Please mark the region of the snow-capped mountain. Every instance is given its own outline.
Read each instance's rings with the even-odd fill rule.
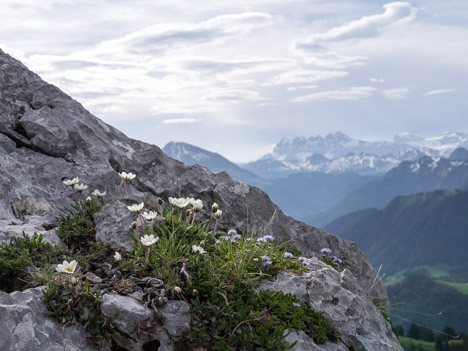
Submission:
[[[410,161],[418,159],[424,156],[447,157],[458,147],[468,147],[468,135],[460,133],[445,132],[439,136],[423,138],[415,133],[396,135],[392,141],[366,141],[352,138],[340,132],[324,136],[317,136],[308,138],[300,137],[292,139],[282,139],[275,147],[272,153],[264,156],[257,161],[251,162],[242,167],[262,177],[270,179],[298,172],[313,172],[338,173],[353,172],[364,175],[373,175],[382,174],[395,167],[403,161]]]

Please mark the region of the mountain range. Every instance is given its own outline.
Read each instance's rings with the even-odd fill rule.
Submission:
[[[255,161],[243,165],[244,168],[264,178],[270,179],[288,175],[292,173],[305,172],[341,173],[352,172],[363,175],[376,175],[385,173],[403,161],[410,161],[415,160],[423,156],[448,157],[452,151],[459,147],[468,147],[468,135],[454,132],[445,132],[438,136],[425,138],[415,134],[403,134],[395,136],[392,141],[366,141],[352,138],[340,132],[323,136],[318,136],[306,138],[300,137],[289,139],[283,139],[276,144],[272,152]]]

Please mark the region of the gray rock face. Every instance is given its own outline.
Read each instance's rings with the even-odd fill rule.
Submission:
[[[41,288],[35,288],[20,292],[15,292],[8,294],[0,291],[0,335],[1,349],[5,351],[90,351],[95,350],[93,344],[88,342],[85,331],[81,328],[76,326],[65,327],[56,323],[51,319],[47,317],[47,309],[43,302]]]
[[[110,318],[114,318],[115,326],[122,335],[113,335],[114,340],[123,348],[138,351],[145,350],[144,345],[151,343],[160,347],[156,350],[163,351],[172,351],[174,343],[190,331],[191,319],[190,307],[185,301],[169,301],[155,313],[133,298],[128,296],[106,294],[102,297],[101,304],[102,310],[105,315]]]
[[[281,272],[274,281],[264,281],[259,289],[285,292],[295,294],[301,301],[308,301],[314,310],[323,312],[325,317],[338,331],[345,350],[350,349],[366,351],[402,351],[400,344],[392,332],[390,325],[384,318],[368,296],[367,292],[359,284],[349,270],[345,269],[340,272],[320,261],[310,261],[310,271],[300,276],[289,272]],[[297,350],[307,349],[314,350],[316,346],[310,338],[303,333],[298,335],[297,333],[289,337],[293,341],[298,340]],[[319,349],[328,350],[327,345],[318,345]],[[339,344],[335,344],[331,347],[338,347]]]
[[[107,197],[112,203],[121,198],[121,180],[117,172],[123,171],[136,173],[137,177],[127,184],[123,204],[128,205],[144,201],[155,203],[158,196],[164,198],[186,196],[202,199],[206,210],[215,201],[223,211],[221,226],[253,229],[287,239],[310,255],[317,255],[322,247],[330,247],[335,255],[344,259],[343,265],[355,277],[356,285],[367,292],[373,284],[377,272],[356,245],[287,216],[259,189],[232,179],[225,172],[214,174],[204,167],[185,165],[168,157],[158,147],[128,138],[124,134],[93,116],[78,103],[55,87],[46,83],[23,65],[0,50],[0,194],[0,237],[4,240],[13,235],[9,223],[16,222],[31,232],[38,231],[50,235],[52,243],[55,239],[52,235],[60,214],[74,203],[74,199],[87,197],[94,189],[107,192]],[[131,244],[126,225],[130,217],[122,211],[122,205],[116,202],[95,217],[98,227],[98,238],[110,242],[118,249],[129,250]],[[88,184],[91,188],[82,195],[73,195],[71,190],[62,183],[65,178],[79,177],[81,182]],[[385,287],[379,280],[368,293],[374,298],[385,302],[387,298]],[[333,315],[331,307],[324,303],[320,308]],[[17,320],[9,328],[17,328],[22,322]],[[358,335],[358,340],[366,340],[372,336]],[[110,222],[104,214],[120,221]],[[369,314],[378,312],[368,309]]]

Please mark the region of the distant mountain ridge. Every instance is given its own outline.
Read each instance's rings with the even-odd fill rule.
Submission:
[[[325,230],[335,233],[347,240],[356,242],[376,266],[383,265],[388,275],[410,267],[423,266],[449,265],[455,274],[468,271],[468,262],[465,257],[468,249],[468,191],[454,190],[436,190],[438,191],[395,197],[384,209],[366,209],[351,213],[337,219],[325,226]]]
[[[306,137],[299,137],[291,139],[282,139],[274,148],[272,153],[265,155],[257,161],[247,163],[242,167],[262,177],[270,179],[294,173],[305,172],[342,173],[352,172],[364,175],[375,175],[382,174],[397,166],[400,162],[415,160],[423,156],[448,157],[452,151],[459,147],[468,147],[468,135],[460,133],[445,132],[438,136],[425,138],[415,134],[403,134],[395,136],[392,141],[366,141],[352,138],[340,132],[324,136]]]
[[[407,195],[415,193],[433,191],[439,189],[468,189],[468,160],[456,160],[449,158],[445,158],[425,156],[415,161],[405,161],[385,174],[384,176],[376,178],[349,193],[340,203],[324,211],[312,215],[305,221],[316,226],[322,227],[334,219],[351,212],[366,208],[374,207],[381,208],[389,203],[395,197],[401,195]],[[463,152],[459,150],[454,157],[458,154]]]
[[[170,142],[164,146],[162,150],[171,157],[175,159],[190,165],[198,164],[207,168],[214,172],[220,172],[225,171],[232,177],[249,184],[257,186],[265,185],[265,181],[257,175],[235,164],[219,154],[205,150],[196,146],[182,142]]]

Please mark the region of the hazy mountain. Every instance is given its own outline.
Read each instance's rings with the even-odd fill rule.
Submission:
[[[301,137],[290,139],[283,139],[274,147],[273,152],[264,156],[258,160],[242,166],[248,170],[264,177],[273,178],[293,173],[306,172],[341,173],[353,172],[364,175],[376,175],[385,173],[403,161],[412,161],[424,156],[449,157],[450,153],[458,147],[468,147],[468,135],[457,133],[445,132],[439,136],[426,138],[414,134],[403,134],[395,136],[392,141],[366,141],[352,138],[340,132],[323,136],[305,138]],[[268,172],[263,171],[267,168]]]
[[[211,152],[187,143],[179,142],[169,142],[162,150],[171,157],[175,159],[190,165],[198,164],[207,168],[214,172],[226,171],[231,176],[246,183],[257,186],[262,186],[267,183],[260,177],[240,167],[219,154]]]
[[[466,255],[468,248],[468,191],[454,190],[437,190],[437,191],[397,197],[382,209],[367,209],[351,213],[337,219],[325,226],[326,230],[334,233],[348,240],[356,242],[376,266],[382,264],[388,275],[410,267],[448,265],[454,271],[468,271],[468,262]]]
[[[322,212],[310,215],[306,222],[316,226],[322,227],[334,219],[351,212],[366,208],[375,207],[380,208],[384,206],[396,196],[431,191],[438,189],[463,189],[467,188],[468,183],[468,161],[454,160],[443,158],[426,156],[412,162],[405,161],[385,174],[383,177],[376,178],[351,192],[338,204]]]
[[[372,177],[361,176],[353,173],[337,174],[330,174],[314,172],[292,174],[282,178],[278,178],[269,180],[269,184],[263,188],[274,202],[286,213],[300,220],[305,220],[314,212],[318,212],[335,205],[340,202],[343,198],[353,190],[368,182]]]
[[[468,159],[468,150],[464,149],[466,148],[459,147],[452,152],[449,158],[452,160],[456,160],[467,161]]]

